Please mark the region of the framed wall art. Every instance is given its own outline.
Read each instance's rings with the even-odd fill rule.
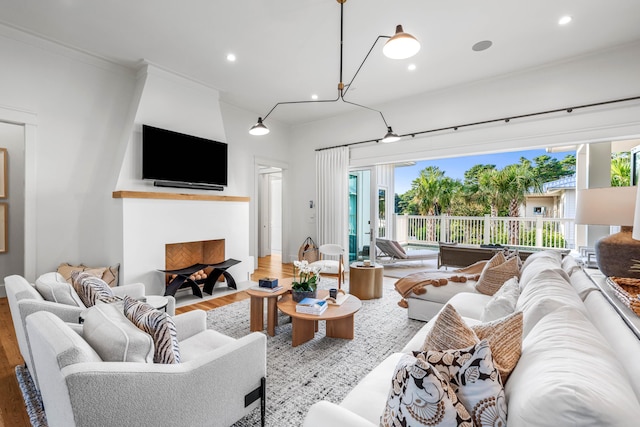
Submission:
[[[7,245],[8,235],[8,203],[0,203],[0,253],[6,253],[8,249]]]
[[[0,198],[6,198],[7,196],[7,149],[5,148],[0,148]]]

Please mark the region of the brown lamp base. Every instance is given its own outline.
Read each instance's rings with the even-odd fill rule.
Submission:
[[[636,240],[632,238],[632,227],[622,227],[621,231],[601,239],[595,244],[596,259],[600,270],[604,275],[609,276],[636,278],[640,278],[640,241]]]

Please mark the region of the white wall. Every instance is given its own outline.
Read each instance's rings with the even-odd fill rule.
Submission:
[[[0,26],[0,56],[3,60],[0,69],[0,101],[4,107],[30,113],[37,118],[37,131],[34,131],[35,151],[26,155],[26,174],[35,180],[25,192],[34,194],[36,214],[28,232],[33,238],[26,249],[30,264],[26,270],[37,274],[55,269],[61,262],[83,262],[90,265],[108,265],[119,262],[117,256],[104,249],[110,246],[117,218],[111,196],[120,166],[117,152],[127,141],[122,139],[121,126],[128,110],[130,95],[134,86],[133,71],[46,42],[7,27]]]
[[[387,120],[396,132],[401,134],[541,111],[640,95],[640,42],[609,51],[577,58],[535,69],[421,95],[395,103],[375,107],[383,111]],[[355,166],[506,151],[511,151],[573,143],[632,138],[640,134],[640,101],[559,113],[532,118],[430,134],[422,137],[408,138],[392,144],[366,144],[354,146],[350,152],[350,165]],[[384,134],[384,128],[378,115],[366,110],[292,128],[292,164],[300,164],[314,157],[317,148],[379,138]],[[304,168],[293,168],[294,189],[291,202],[294,209],[313,197],[315,177]],[[291,243],[302,241],[314,229],[314,225],[302,223],[299,218],[293,218],[294,231],[291,236]]]

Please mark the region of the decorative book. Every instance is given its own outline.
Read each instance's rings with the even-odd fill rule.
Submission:
[[[326,300],[322,299],[310,298],[305,298],[296,305],[296,312],[300,313],[320,315],[326,310],[329,304]]]
[[[255,286],[250,289],[261,291],[268,293],[273,293],[278,291],[282,289],[282,286],[278,286],[273,288],[269,287],[268,287]]]

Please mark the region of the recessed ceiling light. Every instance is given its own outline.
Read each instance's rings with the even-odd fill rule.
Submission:
[[[477,52],[486,50],[492,46],[492,42],[489,40],[486,40],[478,42],[472,46],[472,50]]]
[[[235,54],[231,53],[229,53],[226,58],[229,62],[233,62],[236,61],[236,57]]]
[[[571,22],[572,21],[572,17],[567,15],[562,17],[561,17],[558,22],[559,25],[565,25]]]
[[[318,99],[318,95],[316,94],[312,94],[311,97],[312,100],[316,100]]]
[[[407,67],[409,71],[414,71],[416,69],[416,65],[414,64],[409,64],[408,67]]]

